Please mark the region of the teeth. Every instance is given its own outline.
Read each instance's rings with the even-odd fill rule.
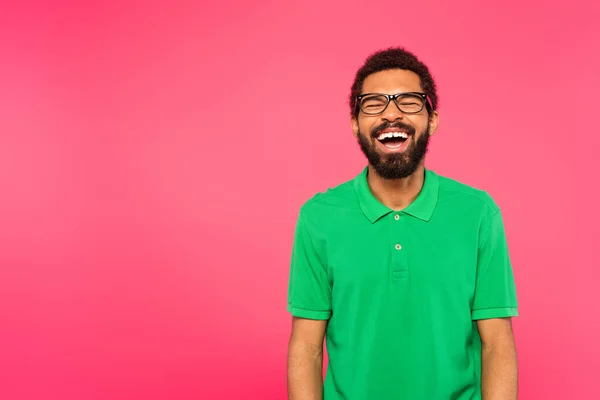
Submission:
[[[379,135],[377,139],[380,140],[382,140],[394,137],[400,137],[406,139],[408,138],[408,134],[404,132],[386,132],[388,133],[383,133]]]

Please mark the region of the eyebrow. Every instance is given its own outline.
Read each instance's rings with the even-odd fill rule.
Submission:
[[[401,94],[407,94],[424,93],[417,90],[418,91],[405,91],[393,93],[377,92],[368,92],[362,93],[359,95],[365,96],[363,95],[378,94],[394,95]]]

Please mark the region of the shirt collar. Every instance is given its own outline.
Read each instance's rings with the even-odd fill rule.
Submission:
[[[425,169],[425,177],[423,186],[417,198],[407,207],[400,212],[411,215],[424,221],[429,221],[432,215],[437,202],[439,189],[439,182],[438,175],[431,170]],[[373,223],[386,214],[393,212],[393,210],[384,205],[374,197],[369,187],[367,179],[368,167],[365,167],[361,173],[354,179],[354,187],[361,210],[369,220]]]

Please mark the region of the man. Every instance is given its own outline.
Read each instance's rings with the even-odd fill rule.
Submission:
[[[410,400],[517,400],[517,363],[511,320],[517,313],[516,293],[501,212],[491,196],[485,192],[439,175],[423,165],[430,136],[436,132],[439,120],[436,86],[427,67],[411,53],[401,48],[391,48],[371,55],[357,73],[350,95],[351,127],[369,165],[353,179],[315,196],[301,206],[295,233],[290,275],[288,309],[293,317],[288,353],[288,390],[290,399],[361,400],[405,399]],[[326,336],[329,364],[323,381],[323,343]]]

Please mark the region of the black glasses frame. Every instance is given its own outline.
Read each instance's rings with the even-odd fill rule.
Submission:
[[[404,92],[391,95],[382,93],[365,93],[357,96],[357,100],[356,107],[366,115],[377,115],[382,113],[386,110],[389,104],[392,99],[400,112],[407,114],[416,114],[422,111],[425,105],[430,112],[433,108],[432,102],[427,94],[420,92]],[[382,96],[386,97],[387,101],[382,111],[375,113],[368,113],[363,110],[361,106],[361,102],[362,98],[375,95]],[[409,112],[402,111],[399,106],[397,100],[400,97],[407,95],[415,95],[421,97],[423,100],[423,105],[419,111]]]

